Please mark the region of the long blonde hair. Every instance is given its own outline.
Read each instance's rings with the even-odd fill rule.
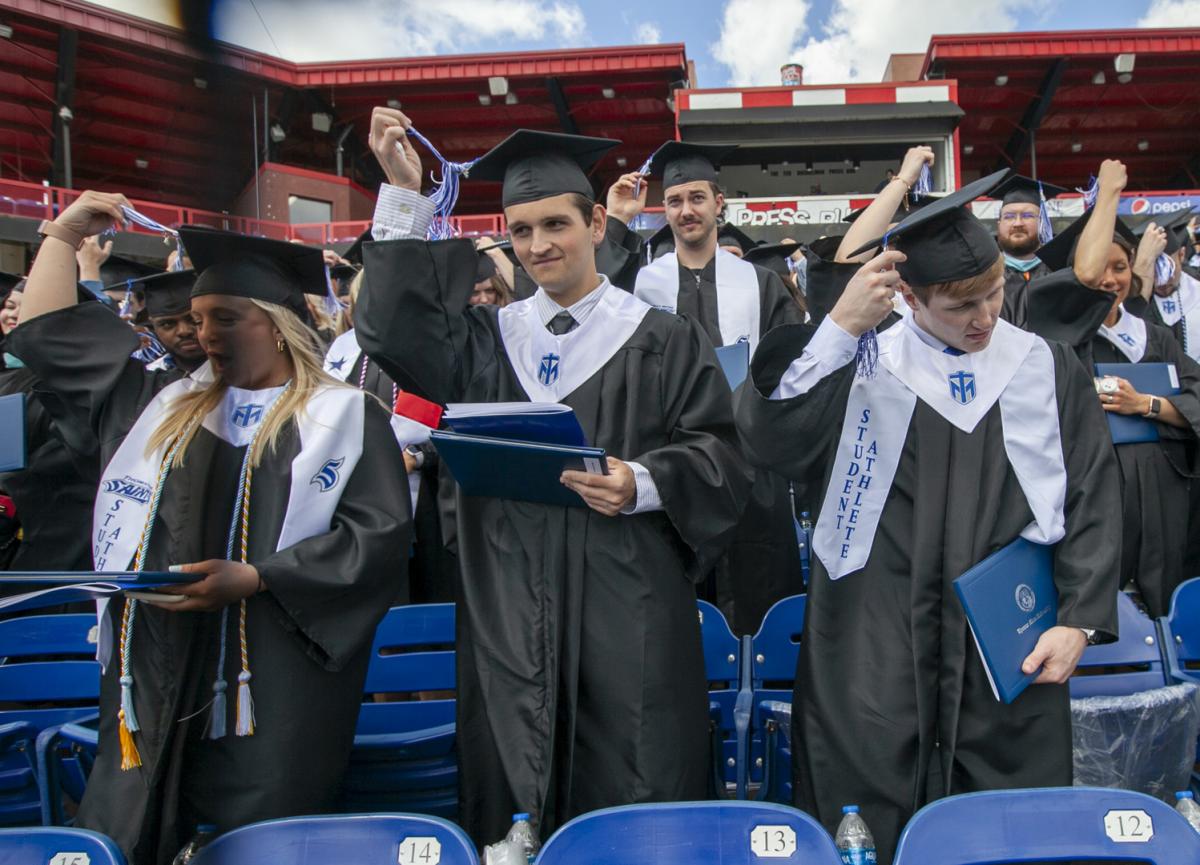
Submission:
[[[279,399],[263,420],[263,427],[255,437],[249,464],[257,468],[266,449],[274,449],[280,432],[291,419],[304,411],[308,401],[319,388],[327,386],[350,387],[323,371],[323,358],[316,335],[295,313],[283,306],[255,299],[249,300],[268,315],[281,335],[293,367],[291,386]],[[151,436],[147,448],[147,455],[177,439],[182,440],[171,467],[181,466],[187,449],[197,429],[207,415],[219,405],[229,385],[218,376],[208,386],[183,395],[171,404],[168,415]]]

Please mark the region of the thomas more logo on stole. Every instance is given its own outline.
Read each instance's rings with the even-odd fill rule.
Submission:
[[[951,397],[961,404],[965,405],[973,401],[976,396],[975,374],[960,370],[948,375]]]
[[[121,497],[135,501],[141,504],[146,504],[151,500],[152,490],[148,483],[126,475],[122,478],[104,481],[103,486],[104,492],[113,493]]]
[[[1134,338],[1130,335],[1126,333],[1117,334],[1118,338],[1131,347],[1135,346],[1135,342]]]
[[[1017,586],[1015,593],[1015,598],[1018,608],[1027,614],[1033,611],[1037,603],[1036,594],[1029,585],[1021,584]]]
[[[320,486],[320,492],[328,492],[336,486],[341,478],[339,470],[344,463],[345,457],[328,459],[311,480],[310,484]]]
[[[548,386],[552,384],[558,379],[560,372],[560,356],[553,353],[548,353],[542,357],[538,370],[538,379],[543,385]]]
[[[234,425],[244,428],[248,428],[255,425],[261,421],[264,413],[265,405],[261,404],[248,403],[236,407],[232,413],[231,420]]]
[[[1175,302],[1172,300],[1164,300],[1162,305],[1165,313],[1172,314],[1175,312]]]

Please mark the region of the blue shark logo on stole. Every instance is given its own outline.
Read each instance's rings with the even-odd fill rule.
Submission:
[[[345,457],[327,460],[318,472],[311,479],[310,484],[319,486],[321,492],[328,492],[339,484],[340,476],[339,470],[344,463]]]
[[[265,407],[264,404],[247,403],[236,407],[231,416],[231,420],[234,425],[244,428],[248,428],[257,424],[262,420]]]
[[[554,383],[558,379],[560,372],[560,356],[552,352],[542,356],[538,371],[538,379],[544,385],[548,386]]]
[[[1175,302],[1172,300],[1165,300],[1162,305],[1165,312],[1172,315],[1175,311]]]
[[[951,396],[958,402],[964,405],[973,401],[976,396],[975,374],[960,370],[948,376]]]
[[[1126,333],[1117,334],[1118,338],[1128,345],[1132,347],[1135,345],[1135,341],[1132,336]]]

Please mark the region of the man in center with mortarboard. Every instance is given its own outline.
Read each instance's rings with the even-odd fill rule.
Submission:
[[[1001,315],[1005,320],[1024,328],[1027,318],[1027,287],[1032,280],[1049,275],[1052,271],[1038,258],[1037,253],[1043,242],[1041,228],[1043,220],[1049,225],[1049,219],[1044,207],[1044,199],[1050,199],[1068,191],[1064,188],[1019,175],[1013,175],[991,192],[991,196],[1001,200],[996,239],[1004,258],[1005,297]]]
[[[738,392],[734,413],[750,461],[823,491],[812,546],[814,555],[793,706],[794,773],[797,804],[834,832],[844,803],[858,803],[877,843],[879,862],[890,862],[901,830],[913,813],[933,798],[979,790],[1072,784],[1071,722],[1067,681],[1089,639],[1113,640],[1121,521],[1116,464],[1091,377],[1070,350],[1001,321],[1004,261],[990,232],[964,207],[1002,179],[993,174],[926,206],[850,255],[889,247],[859,269],[819,327],[791,326],[776,329],[759,345],[747,384]],[[1019,537],[1054,546],[1057,626],[1045,632],[1021,668],[1040,677],[1010,705],[996,700],[952,585],[966,570]],[[875,337],[873,330],[891,314],[896,291],[911,312]]]
[[[595,249],[603,237],[607,213],[596,203],[586,173],[617,141],[519,130],[472,167],[470,179],[503,181],[502,202],[517,258],[539,287],[533,297],[501,308],[466,303],[476,278],[477,254],[470,240],[425,241],[433,204],[419,194],[421,163],[407,137],[408,119],[397,110],[375,108],[370,142],[387,175],[373,220],[376,242],[364,245],[365,282],[356,319],[361,345],[402,387],[433,401],[550,401],[571,406],[590,442],[610,453],[608,476],[566,472],[562,480],[588,507],[563,507],[458,495],[458,543],[462,578],[458,598],[457,745],[460,762],[460,821],[478,844],[502,838],[515,811],[528,811],[543,838],[576,814],[620,803],[704,799],[708,772],[707,696],[694,584],[710,570],[732,538],[749,490],[750,473],[734,445],[730,390],[707,336],[690,320],[661,312],[614,286],[596,272]]]
[[[661,177],[666,225],[661,233],[664,241],[673,247],[636,271],[630,287],[636,297],[657,308],[696,320],[715,347],[747,342],[751,355],[764,335],[777,325],[802,323],[804,315],[776,272],[741,259],[754,247],[749,238],[732,226],[717,224],[725,202],[718,183],[718,164],[737,148],[730,146],[667,141],[650,158],[646,174],[625,174],[608,193],[611,216],[606,229],[607,250],[628,249],[633,260],[646,261],[641,246],[657,246],[655,237],[647,244],[625,227],[643,211],[648,177]],[[715,598],[737,635],[756,633],[769,607],[781,599],[804,591],[788,483],[777,475],[759,471],[730,552],[715,567]],[[737,255],[725,248],[731,244],[741,250]]]

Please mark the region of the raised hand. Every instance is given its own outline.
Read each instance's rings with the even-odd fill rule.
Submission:
[[[121,208],[130,204],[122,194],[100,192],[89,190],[84,192],[55,219],[55,223],[83,237],[90,237],[101,233],[111,228],[124,226],[125,221]]]
[[[901,278],[894,265],[906,260],[906,256],[899,251],[887,250],[864,264],[850,281],[829,315],[839,327],[854,336],[858,336],[881,323],[894,309],[892,301]]]
[[[419,192],[422,178],[422,167],[420,158],[409,139],[407,131],[413,124],[400,110],[377,106],[372,113],[369,146],[383,169],[389,184]]]
[[[606,208],[609,215],[616,218],[627,225],[643,211],[647,200],[648,185],[638,172],[630,172],[621,176],[608,190]]]

